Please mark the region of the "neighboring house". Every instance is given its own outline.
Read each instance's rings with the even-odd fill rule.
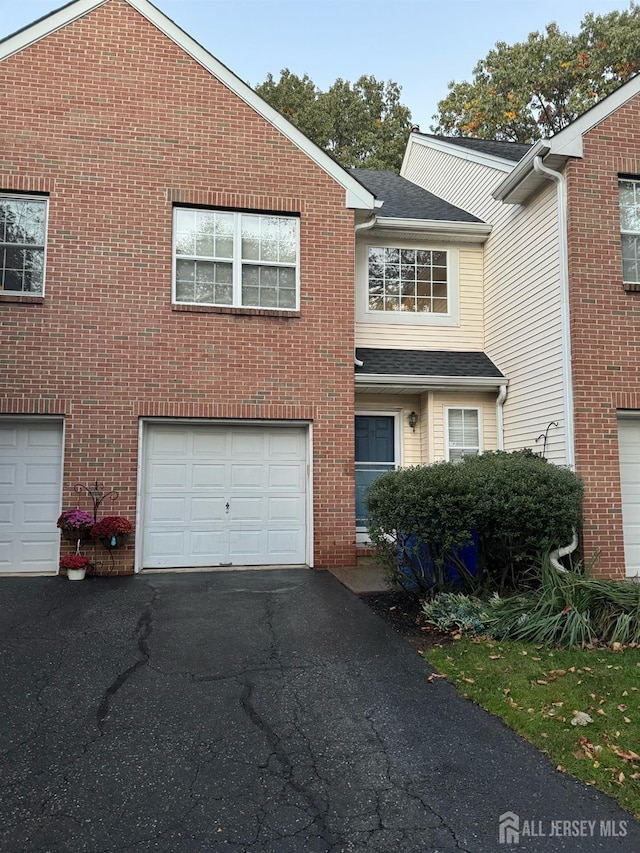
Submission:
[[[597,557],[596,572],[609,578],[640,575],[640,408],[638,326],[640,308],[640,77],[636,77],[550,139],[530,147],[463,139],[446,139],[415,133],[411,136],[402,170],[402,175],[493,225],[485,247],[485,352],[509,379],[508,397],[504,405],[504,445],[507,450],[528,447],[541,452],[546,441],[546,457],[575,469],[585,482],[583,553],[587,561]]]
[[[0,572],[57,572],[60,543],[55,521],[62,508],[89,506],[73,485],[97,482],[120,493],[116,504],[104,503],[101,514],[119,513],[136,522],[135,541],[114,556],[116,571],[219,565],[308,565],[322,568],[355,564],[354,458],[354,227],[369,220],[378,203],[371,192],[313,144],[147,0],[78,0],[0,42],[0,252],[2,289],[0,293]]]

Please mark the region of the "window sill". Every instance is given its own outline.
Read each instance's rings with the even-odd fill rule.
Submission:
[[[0,291],[0,302],[27,304],[44,304],[44,296],[37,295],[26,295],[16,292],[14,293],[10,291]]]
[[[640,292],[640,282],[623,282],[623,289],[627,292]]]
[[[264,308],[231,307],[172,303],[172,310],[177,312],[198,313],[233,315],[256,316],[263,316],[286,319],[297,318],[301,316],[300,310],[275,310]]]

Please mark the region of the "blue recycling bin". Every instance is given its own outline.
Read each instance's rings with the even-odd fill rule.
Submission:
[[[407,578],[400,581],[404,589],[415,589],[420,585],[415,577],[424,579],[424,586],[433,586],[436,581],[433,574],[432,561],[429,552],[428,544],[413,534],[405,537],[401,536],[397,547],[398,561],[398,571]],[[476,577],[478,569],[478,547],[479,539],[477,531],[473,530],[471,534],[471,541],[464,547],[456,550],[456,556],[465,566],[470,575]],[[461,586],[463,579],[456,564],[452,562],[445,565],[445,577],[454,586]],[[407,552],[410,556],[410,562],[407,558]]]

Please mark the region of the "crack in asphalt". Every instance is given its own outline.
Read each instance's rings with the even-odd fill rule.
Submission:
[[[152,616],[154,606],[159,596],[158,590],[150,583],[153,593],[151,601],[146,605],[139,618],[134,633],[134,637],[137,641],[137,647],[140,656],[132,665],[118,675],[109,687],[105,691],[96,711],[96,723],[100,733],[104,732],[111,705],[112,699],[138,669],[148,664],[150,659],[150,653],[147,641],[151,635],[153,629]]]

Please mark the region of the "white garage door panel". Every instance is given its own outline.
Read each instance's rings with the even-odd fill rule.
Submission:
[[[62,464],[62,424],[58,421],[25,419],[12,422],[0,420],[0,489],[2,496],[0,503],[0,573],[30,572],[39,573],[57,573],[60,535],[55,523],[60,512]]]
[[[640,418],[621,418],[618,422],[619,452],[622,500],[626,573],[628,577],[640,575]]]
[[[149,424],[145,439],[143,564],[146,568],[239,565],[300,564],[306,560],[306,430],[299,428]]]

